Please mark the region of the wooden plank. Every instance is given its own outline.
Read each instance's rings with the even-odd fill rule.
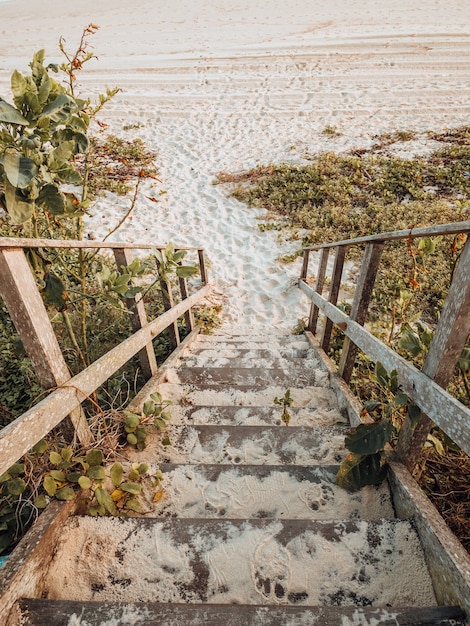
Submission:
[[[167,311],[171,310],[174,306],[174,302],[171,283],[171,279],[167,281],[165,277],[160,277],[159,281],[164,309]],[[180,338],[177,320],[175,319],[168,329],[171,349],[174,349],[178,347],[180,343]],[[160,270],[160,263],[157,259],[156,263],[158,272]],[[165,259],[165,251],[160,251],[164,259]]]
[[[303,256],[303,262],[300,280],[306,280],[308,271],[309,257],[310,252],[309,249],[304,249]]]
[[[40,597],[44,588],[44,582],[54,554],[54,548],[60,540],[64,524],[67,518],[75,512],[76,504],[74,500],[69,502],[63,503],[56,501],[51,502],[32,527],[22,539],[0,571],[0,596],[1,600],[0,621],[0,626],[20,623],[20,621],[9,621],[9,615],[17,601],[23,597]]]
[[[470,237],[462,250],[458,265],[451,285],[431,344],[423,366],[423,372],[442,387],[446,388],[453,374],[457,362],[465,345],[470,332]],[[427,415],[423,415],[419,423],[413,428],[409,419],[406,419],[401,430],[396,450],[397,456],[411,471],[418,460],[432,426],[432,421]]]
[[[46,239],[16,238],[0,237],[0,249],[5,248],[57,248],[110,249],[132,249],[153,250],[151,249],[165,250],[166,246],[146,243],[128,243],[79,240],[66,240]],[[177,246],[177,249],[190,251],[202,249],[195,247]]]
[[[55,388],[71,378],[70,373],[63,356],[29,265],[23,251],[13,249],[9,250],[0,250],[0,293],[23,343],[25,349],[32,362],[40,383],[45,389]],[[93,438],[81,407],[77,406],[71,410],[70,417],[73,428],[65,428],[64,433],[69,440],[76,434],[82,444],[90,444]]]
[[[143,301],[139,295],[137,298],[130,298],[126,299],[126,305],[130,315],[131,326],[134,332],[139,330],[148,324],[148,321]],[[139,360],[143,376],[147,381],[156,373],[158,368],[153,345],[150,341],[139,353]],[[115,248],[113,251],[119,272],[123,273],[122,267],[130,265],[134,259],[131,251],[127,249],[121,249]]]
[[[203,285],[207,285],[208,283],[208,274],[205,259],[204,249],[198,249],[198,253],[199,263],[200,269],[201,281]]]
[[[324,248],[329,248],[339,246],[346,246],[371,242],[377,242],[385,240],[395,240],[420,237],[430,237],[440,235],[450,235],[470,232],[470,221],[466,221],[443,224],[427,227],[388,232],[345,240],[314,246],[310,246],[303,250],[320,250]]]
[[[336,305],[339,293],[341,282],[342,274],[347,247],[345,246],[337,247],[334,265],[332,275],[332,279],[329,296],[329,302],[334,305]],[[328,353],[330,344],[333,325],[330,319],[326,319],[321,340],[321,346],[324,351]]]
[[[385,345],[368,331],[318,294],[302,281],[298,286],[334,323],[340,325],[344,333],[366,354],[373,360],[382,362],[388,373],[394,369],[398,371],[399,381],[403,389],[423,411],[455,441],[466,453],[470,455],[470,410],[452,396],[426,375]]]
[[[384,242],[367,243],[365,250],[357,283],[355,289],[355,293],[350,314],[350,318],[362,325],[365,323],[368,309],[384,245]],[[351,378],[357,352],[357,348],[348,337],[345,337],[342,349],[338,371],[340,375],[348,384]]]
[[[186,328],[191,332],[194,328],[194,317],[192,309],[190,309],[184,313]],[[179,277],[179,284],[182,301],[183,300],[187,299],[189,294],[188,290],[187,279]],[[181,261],[178,265],[182,265]]]
[[[322,294],[325,280],[327,266],[329,254],[329,248],[321,249],[320,260],[317,275],[315,290],[317,293]],[[319,309],[312,301],[307,328],[312,334],[316,334],[316,328],[317,328]]]
[[[210,293],[210,286],[206,286],[153,321],[120,344],[76,376],[68,381],[31,409],[15,420],[0,432],[0,475],[4,472],[61,421],[67,415],[148,343],[183,314],[189,307],[193,306]]]

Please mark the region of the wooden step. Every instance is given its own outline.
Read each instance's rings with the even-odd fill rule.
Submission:
[[[157,386],[164,399],[170,399],[180,403],[185,406],[238,406],[275,407],[274,402],[275,397],[283,397],[289,387],[293,401],[293,407],[306,408],[313,411],[319,409],[337,409],[338,405],[336,395],[331,388],[319,386],[305,386],[299,387],[291,385],[272,385],[262,388],[251,385],[235,385],[231,387],[220,387],[220,385],[186,384],[165,382]],[[278,405],[279,415],[282,409]]]
[[[220,353],[216,351],[203,351],[203,352],[183,359],[180,364],[180,368],[198,368],[203,367],[210,370],[214,368],[238,368],[281,369],[284,371],[291,367],[296,371],[302,369],[310,370],[319,368],[319,360],[305,357],[291,356],[284,356],[273,353],[262,357],[255,356],[244,350],[245,354],[236,356],[228,356],[224,353]]]
[[[83,601],[96,600],[138,602],[160,602],[263,605],[278,604],[321,606],[383,607],[404,606],[416,607],[436,605],[433,589],[416,532],[411,523],[405,520],[370,521],[358,520],[334,521],[282,520],[219,520],[120,518],[94,518],[88,516],[71,518],[64,525],[49,572],[44,574],[45,587],[43,597]]]
[[[430,607],[392,609],[363,607],[310,607],[280,606],[198,605],[155,603],[122,603],[68,601],[35,599],[22,599],[19,604],[22,626],[29,626],[126,626],[222,626],[298,626],[302,625],[331,626],[464,626],[465,616],[459,607]]]
[[[335,479],[339,466],[293,466],[289,467],[249,465],[230,467],[218,465],[190,465],[158,464],[164,475],[161,491],[163,496],[149,513],[151,517],[168,516],[183,518],[264,519],[307,519],[311,520],[352,519],[392,519],[395,515],[387,482],[378,487],[368,487],[351,495],[336,485]]]
[[[258,388],[276,385],[288,387],[294,383],[298,386],[325,386],[328,381],[328,374],[318,369],[291,365],[285,368],[258,368],[220,367],[208,369],[204,367],[185,367],[178,369],[169,369],[166,373],[167,382],[191,385],[198,385],[207,388],[217,388],[222,386],[233,387]]]
[[[272,358],[314,358],[314,354],[312,350],[306,346],[305,348],[292,348],[288,346],[274,348],[272,346],[268,349],[260,349],[256,348],[248,349],[240,349],[234,344],[222,351],[216,347],[202,347],[198,348],[196,344],[189,353],[182,358],[183,362],[190,359],[215,359],[224,358],[231,362],[235,360],[250,360],[257,361]]]
[[[171,407],[174,422],[204,425],[251,425],[255,426],[270,425],[284,426],[281,420],[281,408],[277,406],[194,406],[190,405],[184,406]],[[308,426],[312,427],[335,426],[349,427],[349,423],[336,408],[330,408],[327,404],[322,406],[304,408],[292,407],[288,410],[291,416],[289,428],[297,426]]]
[[[348,454],[344,446],[345,429],[334,427],[317,428],[284,426],[240,426],[170,425],[166,430],[172,445],[165,446],[161,444],[161,434],[148,436],[146,454],[147,458],[155,458],[162,462],[181,463],[201,463],[233,465],[243,464],[262,465],[287,465],[332,464],[340,463]]]
[[[309,345],[308,341],[304,335],[260,334],[235,334],[231,335],[211,334],[206,335],[202,334],[198,335],[197,339],[195,343],[196,347],[205,344],[215,344],[219,345],[226,344],[249,344],[254,347],[259,347],[263,344],[270,346],[296,346],[303,348]]]

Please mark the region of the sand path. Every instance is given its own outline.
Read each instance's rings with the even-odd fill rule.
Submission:
[[[332,2],[326,7],[303,0],[268,3],[220,0],[192,2],[180,1],[171,7],[158,8],[159,2],[133,2],[131,10],[123,0],[76,4],[46,0],[13,0],[0,4],[2,51],[0,58],[0,95],[9,100],[8,78],[12,68],[25,69],[33,51],[45,46],[52,61],[60,33],[75,44],[83,26],[93,20],[102,27],[92,42],[101,59],[82,78],[84,92],[101,90],[105,84],[123,88],[102,116],[109,131],[127,138],[140,137],[157,152],[162,184],[144,187],[133,217],[113,239],[163,243],[169,240],[181,245],[204,245],[211,261],[211,277],[228,298],[224,313],[229,322],[246,325],[267,324],[289,330],[308,310],[295,284],[300,264],[280,265],[275,258],[296,248],[295,242],[277,243],[277,232],[260,233],[257,219],[263,212],[250,210],[227,196],[227,189],[213,184],[217,171],[236,171],[261,163],[284,161],[304,162],[305,156],[323,150],[341,150],[370,145],[374,135],[401,129],[420,131],[469,124],[470,107],[470,13],[467,2],[435,0],[423,8],[420,3],[401,0],[390,7],[386,2]],[[130,198],[98,201],[88,228],[98,238],[114,225],[129,205]],[[404,144],[405,154],[425,147],[421,140]],[[323,133],[326,126],[334,126],[341,134],[335,137]],[[60,20],[53,20],[54,10],[62,15]]]

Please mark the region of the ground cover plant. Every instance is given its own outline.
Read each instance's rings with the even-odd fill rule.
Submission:
[[[228,185],[231,195],[248,206],[267,209],[266,220],[260,224],[260,230],[280,230],[280,237],[299,241],[305,246],[347,239],[372,234],[470,219],[470,126],[419,135],[419,140],[431,142],[434,148],[421,156],[406,158],[395,156],[392,148],[417,138],[418,134],[411,131],[400,131],[376,137],[370,148],[355,150],[347,154],[326,153],[308,156],[305,165],[272,164],[237,173],[220,172],[215,182]],[[383,254],[369,312],[368,324],[375,334],[419,367],[423,362],[449,286],[464,240],[459,236],[406,241],[387,245]],[[357,431],[347,440],[353,459],[340,478],[349,488],[356,488],[366,474],[378,476],[382,473],[385,446],[393,442],[407,411],[415,411],[396,384],[396,373],[383,371],[381,366],[360,355],[350,384],[363,403],[368,417],[376,422],[366,432]],[[466,548],[470,549],[469,494],[468,475],[470,460],[440,430],[434,428],[414,474]],[[467,344],[448,389],[463,403],[470,406],[470,348]],[[335,329],[330,356],[334,359],[338,357],[343,338],[340,330]],[[353,266],[359,257],[359,250],[349,247],[347,259]],[[280,260],[290,262],[302,253],[300,246],[298,251]],[[358,471],[356,466],[361,456],[367,471]],[[340,305],[347,311],[350,305],[346,298]]]

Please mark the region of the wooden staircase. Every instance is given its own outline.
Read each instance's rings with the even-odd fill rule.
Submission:
[[[337,466],[346,453],[343,444],[349,423],[337,400],[322,361],[305,337],[270,335],[266,337],[227,333],[216,336],[200,336],[180,357],[179,365],[167,370],[164,382],[151,380],[138,397],[143,402],[157,387],[165,399],[174,399],[173,420],[169,433],[172,445],[163,447],[160,434],[151,434],[146,451],[129,455],[129,460],[146,460],[164,472],[162,497],[145,517],[123,518],[69,517],[63,524],[49,569],[43,573],[41,597],[20,599],[13,624],[51,626],[198,625],[328,626],[465,624],[465,615],[457,606],[439,606],[414,522],[397,518],[388,484],[351,494],[335,486]],[[273,403],[289,389],[294,400],[289,427],[280,422],[281,408]]]

